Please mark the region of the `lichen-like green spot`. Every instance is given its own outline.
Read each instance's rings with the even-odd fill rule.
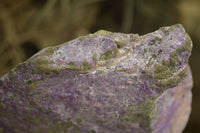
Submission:
[[[91,67],[89,63],[85,61],[83,61],[82,65],[78,66],[75,65],[74,62],[72,62],[68,63],[67,69],[71,69],[83,71],[84,70],[89,70]]]
[[[186,51],[185,50],[182,46],[181,48],[177,49],[176,52],[170,55],[170,63],[167,64],[170,66],[175,67],[180,65],[181,63],[178,58],[181,54],[181,53]]]
[[[28,84],[32,84],[33,83],[32,79],[28,78],[30,79],[26,79],[25,82]]]
[[[119,123],[118,123],[116,127],[120,129],[124,130],[129,127],[128,126],[127,124]]]
[[[81,67],[80,65],[80,69],[84,70],[89,69],[91,68],[90,64],[85,61],[84,60]]]
[[[14,85],[16,85],[16,87],[19,83],[19,81],[14,81]]]
[[[73,69],[77,69],[77,66],[73,63],[75,62],[72,62],[68,63],[67,69],[68,68]]]
[[[161,81],[158,83],[159,88],[162,88],[160,89],[165,88],[170,88],[176,86],[181,80],[187,76],[187,68],[186,68],[177,75],[172,78],[167,80]]]
[[[117,57],[117,56],[119,52],[119,50],[117,48],[113,50],[109,50],[105,52],[105,53],[101,55],[101,59],[107,60],[113,58]]]
[[[144,126],[144,130],[145,128],[150,131],[151,131],[150,127],[151,119],[150,114],[154,108],[154,100],[144,103],[138,104],[134,105],[136,104],[131,105],[126,109],[127,111],[126,115],[124,119],[126,121],[134,123],[142,124]]]
[[[17,94],[16,93],[12,93],[9,97],[10,100],[12,100],[16,98],[17,96]]]
[[[37,67],[33,70],[33,73],[39,74],[44,73],[48,73],[48,72],[52,71],[52,67],[51,69],[48,65],[48,63],[46,59],[40,59],[36,62],[35,66]]]
[[[93,57],[93,60],[96,65],[97,63],[97,57],[96,53]]]
[[[48,59],[47,59],[49,55],[52,55],[55,50],[56,49],[60,46],[56,46],[49,48],[44,51],[45,52],[39,53],[41,54],[37,56],[40,56],[44,58],[40,58],[36,60],[38,61],[34,62],[33,60],[30,64],[30,65],[34,65],[35,67],[32,72],[32,74],[39,74],[44,73],[48,74],[48,73],[53,71],[53,72],[57,73],[63,70],[65,68],[55,67],[51,67],[48,65],[52,63],[53,62],[48,62]],[[28,63],[29,65],[29,62]]]
[[[0,109],[6,109],[6,105],[4,103],[0,102]]]
[[[169,77],[173,76],[173,71],[169,68],[167,66],[156,64],[154,67],[154,79],[158,79],[161,80],[171,78]]]
[[[157,88],[156,84],[153,84],[149,86],[152,88]]]

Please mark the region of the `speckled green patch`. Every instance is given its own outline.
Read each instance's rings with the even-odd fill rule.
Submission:
[[[97,55],[95,53],[93,56],[93,60],[96,65],[98,60],[97,58]]]
[[[181,81],[183,81],[181,80],[187,76],[187,68],[186,68],[177,75],[170,79],[162,81],[159,82],[158,85],[160,89],[165,88],[169,88],[173,87],[179,83]]]
[[[69,128],[72,128],[77,126],[70,121],[67,122],[57,121],[50,120],[44,117],[36,117],[32,115],[29,115],[29,114],[23,119],[22,123],[31,123],[32,125],[32,127],[39,127],[40,125],[40,128],[27,128],[23,129],[27,132],[36,133],[47,131],[49,133],[58,133],[65,132],[67,133]],[[48,126],[49,128],[45,127]]]
[[[53,62],[48,62],[47,56],[48,58],[48,56],[53,54],[54,52],[59,46],[55,46],[47,49],[45,49],[47,50],[43,52],[39,55],[43,57],[44,58],[39,58],[36,62],[32,62],[32,65],[36,66],[35,67],[32,72],[32,74],[37,74],[46,73],[48,74],[50,72],[56,72],[54,73],[58,72],[57,73],[63,70],[64,70],[64,68],[56,67],[52,67],[48,66]],[[28,64],[30,64],[30,62],[25,62]]]
[[[6,107],[6,105],[4,103],[0,102],[0,109],[5,109]]]
[[[27,78],[29,79],[25,79],[25,82],[28,84],[32,84],[33,82],[31,78]]]
[[[12,93],[9,97],[10,100],[16,99],[18,95],[16,93]]]
[[[32,73],[35,74],[47,73],[53,70],[51,67],[50,68],[46,59],[41,59],[39,60],[35,63],[36,68],[34,69]]]
[[[83,61],[82,65],[78,66],[75,65],[74,62],[72,62],[68,63],[68,67],[67,65],[66,69],[77,70],[82,71],[86,71],[90,69],[91,68],[90,64],[85,61]]]
[[[171,78],[169,77],[173,76],[173,72],[175,71],[173,71],[169,68],[166,66],[161,65],[157,64],[154,66],[154,79],[156,79],[161,80]]]
[[[86,70],[91,68],[90,64],[85,61],[83,61],[82,65],[80,67],[81,70]]]
[[[138,124],[143,126],[144,130],[146,127],[147,131],[151,131],[150,125],[151,123],[151,118],[149,114],[151,113],[154,108],[155,104],[154,106],[154,100],[144,103],[140,103],[139,105],[132,105],[128,106],[126,115],[124,118],[125,121],[134,123],[138,123]]]
[[[14,75],[18,73],[19,73],[20,68],[19,70],[19,68],[23,66],[22,65],[25,63],[19,63],[17,66],[12,69],[11,70],[8,74],[9,78],[13,78]]]
[[[117,57],[117,56],[119,52],[118,48],[117,48],[113,50],[109,50],[107,51],[103,54],[102,54],[100,58],[105,60],[109,60],[109,59]]]

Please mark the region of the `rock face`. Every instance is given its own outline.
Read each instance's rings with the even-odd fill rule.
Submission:
[[[61,45],[44,49],[23,63],[18,65],[7,74],[0,78],[0,132],[11,133],[57,133],[149,133],[181,133],[187,123],[191,108],[191,98],[192,79],[191,72],[188,66],[188,60],[191,53],[192,43],[189,37],[181,25],[175,25],[168,27],[163,27],[156,31],[142,36],[135,34],[114,33],[106,31],[99,31],[93,34],[81,37]]]

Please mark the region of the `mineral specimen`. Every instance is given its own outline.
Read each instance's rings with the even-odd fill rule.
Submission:
[[[191,53],[192,43],[189,37],[182,26],[180,24],[167,27],[163,27],[156,31],[142,36],[135,34],[114,33],[101,30],[95,33],[84,36],[58,46],[46,48],[42,50],[23,63],[21,63],[0,79],[0,132],[9,133],[57,133],[149,133],[180,133],[184,128],[188,120],[191,109],[191,98],[192,78],[190,69],[188,65],[188,60]]]

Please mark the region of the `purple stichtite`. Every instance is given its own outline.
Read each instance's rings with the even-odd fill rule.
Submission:
[[[145,35],[115,33],[107,31],[101,30],[95,33],[80,37],[76,39],[57,46],[45,48],[26,61],[18,65],[0,79],[0,132],[7,133],[107,133],[181,133],[186,125],[191,109],[191,104],[192,96],[191,89],[193,84],[191,72],[188,65],[188,61],[192,48],[192,42],[182,26],[178,24],[167,27],[163,27],[156,31]]]

